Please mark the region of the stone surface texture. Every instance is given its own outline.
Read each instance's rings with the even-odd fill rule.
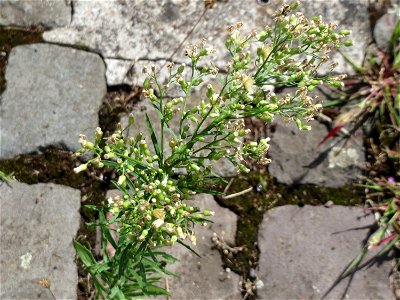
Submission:
[[[41,25],[47,27],[68,26],[71,20],[71,5],[69,0],[2,0],[0,3],[0,25],[15,25],[22,26]]]
[[[174,245],[170,250],[167,248],[164,250],[172,255],[180,260],[180,261],[172,265],[169,269],[177,275],[177,277],[169,277],[169,285],[172,299],[241,299],[239,288],[239,276],[232,272],[226,272],[222,267],[222,261],[219,253],[217,249],[213,249],[211,238],[215,232],[219,236],[223,236],[226,242],[230,244],[234,243],[236,230],[237,216],[232,212],[225,208],[220,207],[210,195],[198,194],[190,204],[201,209],[209,209],[215,211],[215,216],[211,219],[215,222],[206,226],[207,227],[197,226],[195,229],[197,240],[197,246],[191,246],[202,257],[198,257],[181,245]]]
[[[8,158],[20,154],[35,151],[42,147],[57,144],[65,145],[70,150],[79,149],[78,134],[83,133],[91,137],[98,124],[98,112],[106,91],[105,72],[104,64],[99,55],[69,48],[45,44],[32,44],[13,48],[10,54],[6,71],[6,90],[0,97],[0,158]]]
[[[356,180],[357,176],[361,174],[361,169],[365,161],[364,150],[360,134],[356,134],[348,140],[342,140],[338,137],[331,138],[319,146],[319,144],[329,132],[326,126],[316,121],[309,123],[312,127],[311,131],[300,131],[294,123],[286,123],[277,118],[274,126],[268,131],[271,138],[271,146],[268,152],[272,160],[268,167],[271,175],[277,178],[280,183],[291,184],[313,184],[330,187],[337,187]]]
[[[51,280],[51,289],[57,299],[76,299],[76,289],[78,281],[77,268],[75,262],[75,251],[72,244],[72,240],[75,236],[79,227],[80,219],[79,211],[80,207],[80,191],[68,187],[52,184],[42,184],[30,185],[14,182],[10,186],[3,183],[0,187],[0,223],[1,227],[0,240],[0,275],[1,279],[0,292],[0,299],[53,299],[48,289],[43,288],[37,283],[42,277]]]
[[[384,51],[388,51],[389,45],[393,31],[398,20],[399,20],[400,14],[400,8],[398,8],[397,11],[393,11],[382,16],[377,22],[374,28],[373,35],[378,48],[380,48],[384,50]]]
[[[67,44],[81,45],[100,53],[107,59],[134,60],[146,60],[155,61],[168,59],[188,33],[204,11],[204,1],[191,1],[179,0],[159,2],[155,0],[147,1],[140,0],[126,1],[76,0],[74,4],[74,13],[71,25],[46,31],[43,36],[46,41]],[[282,2],[272,1],[266,5],[261,5],[255,0],[248,1],[232,0],[230,1],[218,1],[214,7],[207,11],[194,32],[185,44],[198,43],[202,38],[206,38],[209,44],[214,45],[218,51],[214,59],[218,67],[225,66],[228,56],[224,46],[227,35],[226,30],[227,25],[241,21],[245,22],[245,31],[263,28],[267,24],[272,22],[272,15],[274,11]],[[352,30],[355,34],[350,37],[354,40],[354,46],[345,50],[356,62],[360,63],[364,55],[364,48],[370,40],[368,14],[368,2],[364,0],[347,1],[345,0],[321,1],[305,0],[300,8],[307,16],[322,15],[325,20],[337,23],[341,27]],[[120,64],[112,63],[107,66],[113,70],[108,70],[107,74],[118,74],[119,80],[126,81]],[[345,65],[341,56],[334,55],[340,62],[337,72],[352,72],[351,67]],[[183,49],[174,55],[174,60],[183,61]],[[115,80],[108,83],[115,84]]]
[[[350,262],[360,253],[362,243],[368,235],[368,226],[374,223],[374,218],[370,215],[366,217],[362,208],[335,206],[330,208],[306,206],[302,208],[295,206],[282,206],[271,210],[266,213],[259,230],[259,238],[260,258],[259,262],[260,278],[265,286],[257,291],[259,299],[321,299]],[[374,264],[357,272],[354,276],[346,293],[345,288],[349,281],[348,277],[342,280],[324,299],[352,299],[394,299],[390,289],[388,276],[391,270],[391,262],[387,259]]]

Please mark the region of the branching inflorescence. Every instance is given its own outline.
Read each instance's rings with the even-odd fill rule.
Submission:
[[[186,49],[186,55],[190,60],[190,64],[175,67],[171,62],[167,66],[169,74],[167,82],[159,82],[155,66],[143,70],[148,76],[143,85],[144,95],[158,112],[161,132],[155,132],[150,118],[146,116],[151,141],[147,141],[141,132],[134,137],[126,135],[126,130],[121,127],[103,143],[104,138],[101,129],[97,128],[93,143],[82,135],[80,141],[82,148],[78,153],[90,152],[94,155],[92,159],[76,168],[76,173],[85,170],[88,165],[112,167],[119,178],[115,184],[123,195],[108,199],[108,205],[98,209],[102,212],[112,212],[114,218],[99,225],[118,224],[119,240],[111,242],[116,249],[115,257],[109,258],[109,266],[119,266],[115,274],[113,267],[107,269],[113,279],[106,289],[118,288],[124,295],[127,284],[140,280],[135,276],[127,280],[125,274],[127,259],[140,269],[144,257],[153,251],[156,247],[172,245],[176,242],[183,243],[189,238],[192,243],[196,243],[193,225],[197,223],[206,225],[214,212],[186,204],[185,201],[197,193],[217,193],[208,188],[217,180],[223,180],[214,173],[212,161],[227,159],[241,172],[250,172],[246,162],[253,160],[265,166],[270,161],[266,156],[269,146],[269,138],[244,143],[244,137],[250,133],[243,123],[245,118],[256,117],[270,123],[276,115],[295,121],[299,129],[311,129],[303,123],[312,120],[322,106],[315,98],[307,94],[321,84],[338,86],[342,84],[343,76],[319,75],[316,70],[326,63],[332,70],[337,64],[327,62],[332,49],[352,44],[344,38],[350,33],[346,30],[336,30],[336,25],[324,23],[320,17],[309,19],[300,13],[291,13],[299,6],[296,1],[293,5],[284,5],[274,16],[274,27],[268,26],[259,33],[254,31],[244,35],[241,22],[228,27],[229,37],[225,43],[231,57],[225,67],[225,71],[222,75],[216,66],[210,63],[210,58],[216,49],[207,46],[205,41]],[[206,93],[197,106],[190,103],[193,89],[207,82],[214,82],[208,84]],[[269,90],[271,85],[297,87],[296,91],[280,98]],[[180,89],[181,97],[169,98],[171,88]],[[129,119],[129,127],[135,123],[132,114]],[[179,124],[177,129],[172,124],[173,119]],[[149,293],[141,286],[143,294]],[[107,233],[105,239],[111,239]]]

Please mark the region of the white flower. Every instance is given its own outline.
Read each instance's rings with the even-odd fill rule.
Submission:
[[[156,219],[152,224],[152,226],[156,229],[160,228],[164,223],[164,220],[162,219]]]
[[[244,74],[243,74],[241,78],[242,83],[244,88],[247,92],[252,93],[254,92],[256,87],[255,85],[255,81],[252,76],[251,76]]]
[[[87,164],[81,164],[81,165],[73,169],[75,173],[80,173],[78,172],[85,171],[87,168]]]

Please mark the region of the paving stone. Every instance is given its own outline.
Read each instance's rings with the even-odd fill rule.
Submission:
[[[203,11],[204,1],[189,1],[179,0],[159,2],[155,0],[147,1],[126,1],[76,0],[74,4],[74,16],[70,25],[45,32],[43,36],[46,41],[68,44],[82,45],[102,54],[105,59],[140,60],[147,60],[154,61],[168,59],[190,30]],[[266,24],[272,23],[272,14],[282,1],[272,1],[267,5],[261,5],[255,0],[250,1],[232,0],[230,1],[218,1],[213,9],[207,11],[203,19],[185,45],[198,42],[205,37],[209,43],[215,46],[218,50],[214,60],[219,67],[225,66],[228,55],[225,49],[226,30],[227,25],[240,21],[245,22],[245,30],[264,28]],[[370,39],[368,11],[368,2],[364,0],[347,1],[343,0],[323,1],[305,0],[300,8],[307,16],[322,15],[326,21],[334,21],[343,27],[353,31],[354,46],[346,50],[356,62],[360,63],[364,55],[364,50]],[[336,54],[335,58],[341,62],[336,72],[352,72],[352,68],[344,65],[344,59]],[[183,49],[173,57],[179,61],[184,59]],[[107,64],[111,68],[121,68],[119,64]],[[117,71],[109,70],[110,74]],[[123,75],[119,80],[125,80]]]
[[[59,144],[65,145],[70,150],[79,149],[78,134],[83,133],[91,137],[98,124],[98,112],[106,91],[105,72],[104,64],[99,55],[64,47],[46,44],[32,44],[13,48],[10,54],[5,75],[7,83],[5,92],[0,96],[0,115],[1,133],[0,158],[9,158],[19,154],[35,151],[44,146]]]
[[[226,272],[222,267],[222,261],[218,250],[213,248],[211,239],[215,231],[219,237],[223,236],[225,241],[231,245],[234,243],[236,230],[237,216],[232,212],[225,208],[220,207],[211,195],[200,194],[190,203],[202,209],[209,209],[215,211],[215,215],[213,218],[214,223],[204,227],[196,225],[195,229],[197,240],[197,245],[192,247],[201,257],[196,256],[181,245],[175,245],[170,248],[165,248],[164,251],[169,253],[180,260],[180,261],[170,266],[169,270],[175,273],[178,277],[169,277],[169,285],[171,294],[173,299],[241,299],[239,288],[240,276],[232,272]]]
[[[399,19],[400,13],[399,9],[397,9],[397,12],[395,11],[388,13],[387,13],[380,18],[375,25],[373,33],[375,41],[378,47],[385,51],[388,51],[390,40],[394,29],[396,24]]]
[[[277,178],[278,182],[288,184],[314,184],[329,187],[338,187],[356,180],[358,175],[361,175],[361,169],[365,161],[364,151],[361,133],[357,133],[353,137],[346,141],[336,137],[331,138],[319,146],[319,144],[329,132],[325,125],[315,121],[309,123],[312,127],[312,131],[300,131],[293,122],[285,123],[280,119],[276,118],[275,125],[269,128],[269,135],[271,138],[269,153],[272,160],[268,167],[270,174]]]
[[[265,286],[257,291],[259,299],[320,299],[328,290],[350,262],[358,255],[364,241],[368,235],[368,226],[373,225],[374,219],[372,215],[366,216],[362,208],[335,206],[330,208],[306,206],[302,208],[289,205],[272,209],[266,213],[260,227],[258,240],[260,250],[259,275]],[[348,290],[343,299],[394,299],[389,284],[389,275],[391,271],[391,262],[389,257],[355,273]],[[324,299],[341,299],[350,278],[344,278]]]
[[[78,281],[77,268],[75,262],[75,251],[72,244],[72,240],[75,236],[79,227],[80,219],[80,191],[68,187],[52,184],[41,184],[29,185],[22,183],[14,182],[9,186],[3,183],[0,187],[1,220],[0,245],[1,252],[0,259],[0,275],[1,279],[0,292],[0,299],[53,299],[49,291],[39,286],[38,282],[42,277],[51,280],[51,289],[57,299],[76,299],[76,289]]]
[[[148,75],[143,73],[143,68],[146,67],[150,68],[151,64],[155,66],[157,70],[161,70],[158,76],[159,82],[164,82],[168,79],[169,73],[167,69],[162,67],[166,65],[166,61],[164,60],[151,61],[147,60],[134,60],[112,59],[105,59],[104,61],[106,65],[106,78],[108,86],[123,84],[130,84],[136,86],[142,86],[144,81]]]
[[[71,3],[67,0],[2,0],[0,3],[0,25],[15,25],[22,26],[41,25],[47,27],[67,26],[71,20]]]

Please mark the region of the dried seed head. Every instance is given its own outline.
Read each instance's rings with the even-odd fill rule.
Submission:
[[[45,278],[41,278],[38,283],[39,283],[40,286],[44,288],[49,289],[51,287],[51,283],[49,279]]]

